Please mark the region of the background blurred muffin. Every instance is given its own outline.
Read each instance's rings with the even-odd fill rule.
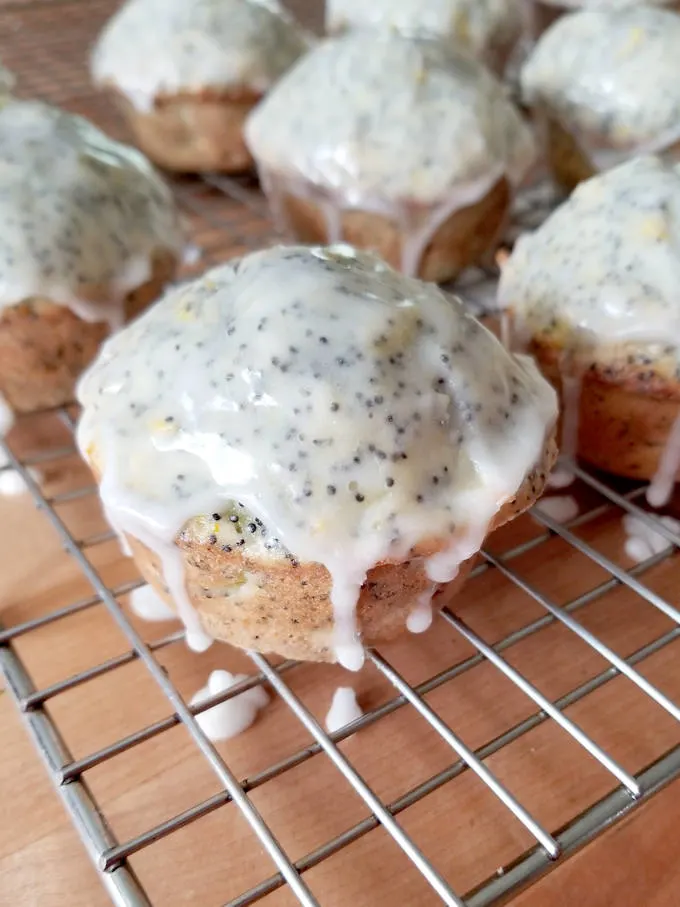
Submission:
[[[109,342],[78,388],[84,414],[78,429],[78,445],[100,478],[102,499],[111,523],[127,537],[143,576],[174,605],[192,637],[202,632],[245,648],[308,660],[335,661],[355,670],[364,658],[360,643],[376,643],[404,632],[412,612],[444,605],[458,587],[488,531],[530,506],[541,492],[555,456],[556,395],[528,358],[513,356],[456,301],[435,287],[400,275],[377,258],[343,247],[280,247],[253,254],[210,271],[201,280],[177,289]]]
[[[496,71],[502,73],[522,31],[522,17],[517,0],[374,0],[368,3],[363,0],[328,0],[326,11],[326,26],[330,33],[341,32],[349,28],[366,27],[396,29],[407,34],[422,33],[440,37],[465,48]]]
[[[638,154],[663,152],[675,161],[680,154],[680,80],[677,75],[680,46],[680,15],[667,10],[642,6],[623,10],[578,12],[562,18],[543,35],[521,71],[521,88],[524,101],[533,109],[544,131],[547,155],[558,183],[569,190],[582,180]]]
[[[512,312],[517,343],[534,354],[547,377],[562,391],[565,429],[562,452],[576,453],[595,466],[622,476],[651,479],[658,475],[666,494],[672,485],[680,462],[680,439],[672,436],[680,411],[680,246],[680,173],[657,158],[643,156],[581,184],[572,195],[535,233],[521,237],[502,270],[499,301]],[[664,495],[652,494],[660,502]]]
[[[445,41],[355,30],[322,43],[301,60],[247,119],[246,136],[274,214],[282,228],[305,242],[340,241],[376,251],[395,267],[428,280],[443,281],[452,278],[468,265],[481,260],[498,242],[514,190],[535,159],[532,134],[507,96],[505,89],[485,67]]]
[[[265,0],[128,0],[107,24],[94,49],[90,68],[96,84],[112,89],[142,150],[155,162],[168,170],[238,172],[249,168],[252,162],[242,138],[242,124],[250,109],[308,47],[310,38],[277,3]]]
[[[11,101],[0,109],[0,395],[12,411],[24,412],[72,401],[75,380],[92,358],[104,337],[158,296],[166,282],[173,277],[182,242],[172,195],[142,154],[107,137],[87,121],[42,103]]]
[[[634,6],[644,6],[663,7],[674,10],[680,10],[680,2],[676,0],[520,0],[525,6],[528,29],[532,37],[537,38],[561,16],[579,10],[585,10],[611,12],[619,12]]]

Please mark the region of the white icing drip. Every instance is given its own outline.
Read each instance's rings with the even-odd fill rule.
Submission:
[[[680,18],[671,11],[643,5],[626,9],[590,9],[560,18],[541,38],[521,73],[523,96],[530,105],[544,108],[575,138],[597,169],[608,169],[635,155],[660,152],[680,140],[680,87],[676,78],[677,48],[680,41]]]
[[[631,514],[626,514],[622,521],[626,537],[624,548],[627,556],[636,563],[641,563],[656,555],[661,553],[672,547],[672,543],[642,520]],[[667,528],[676,533],[680,532],[680,522],[668,516],[661,516],[660,520]]]
[[[339,687],[335,690],[331,706],[325,718],[325,726],[327,731],[332,734],[362,717],[363,712],[357,701],[356,694],[352,688],[348,687]]]
[[[330,245],[340,243],[343,241],[342,210],[330,201],[324,200],[321,206],[326,225],[326,240]]]
[[[367,27],[399,30],[405,33],[423,32],[449,40],[464,47],[491,66],[502,61],[498,60],[500,48],[506,52],[499,55],[504,59],[509,48],[519,36],[521,29],[521,18],[515,0],[370,0],[328,0],[326,7],[326,29],[332,33],[350,28]]]
[[[15,470],[4,468],[0,462],[0,496],[7,497],[13,497],[22,495],[28,492],[28,488],[25,480],[21,474]],[[29,468],[29,473],[36,482],[40,481],[41,477],[39,471]]]
[[[551,497],[544,497],[537,503],[536,508],[559,523],[567,523],[577,517],[579,512],[579,508],[576,499],[571,496],[553,496]]]
[[[452,195],[484,180],[491,186],[501,172],[514,187],[520,183],[536,158],[532,132],[509,100],[503,84],[465,52],[437,41],[391,33],[379,34],[357,31],[323,42],[300,61],[249,116],[245,128],[246,141],[260,169],[281,175],[286,181],[308,183],[310,190],[326,196],[342,209],[386,212],[388,216],[404,209],[420,208],[428,212],[449,204]]]
[[[257,685],[195,716],[197,722],[208,738],[214,742],[227,740],[243,732],[253,724],[259,711],[269,703],[269,696],[262,686]],[[191,706],[200,705],[211,697],[227,691],[239,683],[248,679],[248,675],[238,674],[234,675],[224,670],[215,670],[210,675],[207,686],[198,691],[190,701]]]
[[[555,489],[563,489],[572,485],[575,480],[575,474],[569,469],[561,466],[558,468],[553,469],[548,478],[547,483],[548,487]]]
[[[12,409],[4,396],[0,392],[0,438],[6,436],[14,425],[15,419],[14,413]]]
[[[363,664],[363,650],[357,637],[355,606],[368,571],[378,563],[405,560],[419,543],[434,538],[452,541],[445,550],[424,561],[433,583],[453,580],[461,563],[477,551],[497,510],[514,494],[540,458],[556,415],[555,394],[526,357],[513,357],[453,299],[432,285],[402,277],[375,257],[337,247],[276,247],[215,269],[199,281],[177,289],[105,345],[100,358],[80,382],[78,393],[84,409],[78,432],[79,449],[101,467],[101,495],[112,523],[150,547],[159,557],[169,591],[190,634],[201,629],[186,592],[177,535],[195,517],[241,504],[293,558],[326,566],[332,581],[336,659],[355,671]]]
[[[93,79],[100,84],[114,83],[142,111],[151,110],[156,97],[185,91],[201,91],[205,89],[247,88],[256,93],[263,93],[306,51],[312,40],[294,21],[276,0],[128,0],[107,24],[94,49],[91,64]]]
[[[150,278],[152,258],[159,252],[179,252],[182,245],[177,215],[170,191],[140,152],[108,138],[86,120],[38,102],[10,101],[0,109],[0,310],[32,297],[44,297],[68,307],[86,322],[106,322],[113,330],[123,325],[125,296]]]
[[[432,625],[433,616],[432,599],[437,588],[435,584],[429,589],[419,595],[417,601],[416,605],[407,618],[407,628],[411,633],[418,634],[425,632]]]
[[[665,506],[671,498],[680,466],[680,416],[675,422],[668,437],[655,474],[646,492],[647,501],[652,507],[659,508]]]
[[[152,622],[172,620],[177,619],[177,615],[166,603],[150,585],[145,585],[130,592],[129,600],[130,608],[136,615],[144,620]]]

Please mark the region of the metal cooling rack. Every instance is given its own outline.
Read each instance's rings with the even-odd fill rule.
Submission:
[[[473,629],[474,620],[448,609],[437,619],[440,632],[452,635],[451,658],[444,668],[412,685],[389,648],[366,651],[367,662],[392,693],[346,729],[328,735],[295,690],[292,680],[302,668],[291,661],[278,664],[252,653],[255,676],[198,706],[188,707],[159,655],[182,640],[181,631],[145,643],[116,600],[142,583],[107,584],[91,553],[113,535],[107,532],[81,538],[67,516],[69,502],[90,500],[95,508],[96,488],[86,477],[52,494],[34,471],[76,452],[71,440],[32,451],[0,441],[10,467],[20,473],[35,504],[91,587],[93,594],[0,629],[0,667],[57,791],[114,903],[128,907],[149,907],[148,883],[135,869],[135,856],[229,805],[241,812],[272,862],[268,876],[227,902],[232,907],[256,903],[285,886],[301,905],[321,904],[310,880],[314,869],[381,827],[430,885],[430,903],[479,907],[503,903],[635,809],[680,774],[680,707],[644,669],[680,638],[680,612],[656,587],[656,571],[672,569],[674,579],[680,576],[677,550],[680,536],[643,508],[644,486],[609,481],[582,468],[576,469],[580,516],[563,525],[536,507],[516,537],[509,533],[483,553],[459,601],[470,599],[491,572],[503,577],[517,599],[531,601],[535,616],[499,636]],[[15,0],[10,9],[0,7],[0,32],[14,36],[0,54],[20,76],[22,90],[74,108],[113,130],[119,127],[109,109],[89,91],[81,63],[82,49],[112,9],[105,1],[32,3]],[[134,835],[118,840],[88,781],[88,773],[111,763],[178,726],[184,726],[195,746],[195,760],[209,767],[219,783],[219,792]],[[407,828],[409,809],[444,790],[452,791],[471,772],[502,807],[503,822],[522,825],[526,834],[511,856],[461,890]],[[256,791],[317,758],[333,764],[338,785],[353,789],[366,807],[363,819],[294,860],[253,800]],[[69,749],[50,705],[60,698],[134,662],[141,664],[167,702],[168,714],[102,747],[93,746],[77,758]],[[556,826],[545,821],[537,804],[511,792],[516,785],[504,779],[504,754],[548,724],[564,738],[565,753],[574,755],[569,740],[607,773],[606,793]],[[270,688],[287,707],[290,722],[300,722],[313,741],[251,775],[239,776],[200,728],[194,716],[260,683]],[[264,204],[252,183],[216,177],[204,181],[180,180],[174,186],[202,256],[186,274],[272,240]],[[352,735],[359,744],[373,726],[380,730],[394,712],[411,713],[415,728],[427,725],[450,752],[447,766],[391,799],[380,797],[342,743]],[[40,687],[20,651],[22,641],[88,609],[105,608],[125,638],[127,651]],[[600,727],[584,727],[577,708],[623,679],[643,697],[648,714],[660,710],[673,721],[672,746],[661,746],[644,764],[632,766],[598,742]],[[432,703],[431,693],[443,689],[456,698],[463,678],[483,664],[492,669],[494,679],[509,681],[526,700],[525,716],[472,749]],[[550,677],[529,678],[514,653],[534,637],[542,639],[555,626],[566,630],[569,639],[597,653],[601,665],[553,697],[544,692]],[[642,606],[665,616],[664,630],[623,655],[588,627],[588,615],[609,596],[624,589]],[[668,541],[668,549],[629,569],[599,541],[598,527],[619,521],[622,513],[632,513]],[[538,564],[558,542],[563,563],[576,554],[595,569],[597,580],[564,602],[531,579],[528,564]],[[22,419],[19,424],[55,419],[72,434],[76,414],[67,408]],[[454,850],[464,830],[453,817],[443,833]],[[524,216],[540,218],[536,203],[525,204]],[[488,286],[490,275],[482,275],[469,286]],[[461,640],[472,654],[459,658]]]

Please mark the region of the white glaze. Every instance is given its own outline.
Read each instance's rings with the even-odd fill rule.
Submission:
[[[13,426],[15,421],[14,413],[8,402],[2,393],[0,393],[0,438],[5,437]]]
[[[522,335],[581,332],[583,343],[590,341],[612,345],[629,343],[675,345],[680,335],[680,183],[680,172],[652,156],[633,160],[584,183],[534,232],[520,237],[503,268],[499,288],[499,305],[512,309]]]
[[[665,506],[671,498],[677,475],[680,468],[680,417],[677,417],[667,440],[655,474],[646,492],[646,499],[651,506],[658,508]]]
[[[257,685],[197,715],[196,721],[209,739],[214,742],[227,740],[243,732],[253,724],[259,711],[269,703],[269,696],[262,686]],[[211,697],[227,691],[237,684],[248,679],[248,675],[238,674],[234,675],[224,670],[215,670],[210,675],[207,686],[198,691],[189,702],[192,706],[201,704]]]
[[[559,489],[563,489],[570,486],[575,480],[575,476],[572,470],[567,467],[561,466],[558,468],[553,469],[547,481],[548,488]]]
[[[624,547],[626,555],[637,564],[645,561],[654,556],[663,552],[672,547],[672,543],[659,533],[649,526],[641,519],[631,514],[626,514],[623,518],[622,522],[626,537]],[[680,522],[668,516],[663,516],[659,519],[667,528],[677,533],[680,532]]]
[[[311,40],[278,3],[268,0],[128,0],[107,24],[94,49],[91,64],[93,80],[100,84],[114,83],[139,109],[149,110],[158,96],[210,89],[244,89],[264,94],[308,47]]]
[[[480,202],[504,175],[514,187],[524,178],[536,155],[532,135],[500,82],[478,62],[444,42],[395,34],[357,31],[324,42],[299,62],[248,118],[245,129],[246,140],[257,164],[274,213],[282,217],[282,193],[316,200],[325,213],[329,241],[340,240],[340,213],[352,210],[370,211],[395,222],[405,236],[403,268],[410,274],[438,228],[452,213]]]
[[[474,55],[491,64],[495,62],[495,51],[507,48],[518,38],[521,31],[521,15],[517,0],[369,0],[328,0],[326,7],[326,23],[328,31],[333,32],[359,27],[393,28],[406,33],[425,33],[449,39],[471,51]]]
[[[165,581],[190,632],[201,628],[185,591],[177,535],[192,517],[215,512],[186,531],[214,536],[214,544],[224,544],[221,527],[240,517],[219,518],[239,501],[255,521],[237,544],[257,545],[257,557],[277,556],[325,565],[332,578],[336,658],[348,668],[359,669],[364,655],[355,631],[355,605],[368,571],[380,561],[407,559],[412,548],[427,539],[441,539],[444,549],[425,562],[433,583],[453,580],[461,562],[477,551],[495,514],[540,460],[556,415],[555,394],[526,357],[512,357],[457,301],[432,285],[402,277],[375,257],[341,247],[277,247],[225,265],[171,293],[105,345],[99,359],[80,381],[78,395],[84,409],[78,432],[79,449],[102,471],[101,495],[111,523],[154,549],[162,560]]]
[[[172,194],[142,154],[110,139],[85,120],[39,102],[11,101],[0,109],[0,309],[39,295],[68,307],[85,321],[106,321],[114,329],[123,322],[125,295],[151,277],[152,256],[160,250],[180,252],[181,238]]]
[[[608,11],[590,9],[562,17],[541,37],[521,73],[522,94],[526,102],[553,117],[577,140],[597,169],[607,170],[633,155],[660,152],[680,141],[680,81],[676,76],[678,51],[680,44],[680,16],[671,11],[648,6],[623,9],[618,6]]]
[[[436,584],[431,589],[427,590],[419,596],[416,604],[407,619],[407,628],[411,633],[418,634],[425,632],[431,626],[433,618],[432,598],[437,588]]]
[[[177,619],[177,615],[149,585],[145,585],[132,591],[129,596],[129,604],[131,609],[136,615],[144,620],[151,622],[165,621]]]
[[[550,517],[559,523],[567,523],[577,517],[579,512],[579,508],[576,499],[571,496],[558,496],[542,497],[534,508]]]
[[[328,733],[332,734],[363,716],[363,712],[357,701],[356,694],[352,688],[348,687],[338,687],[334,693],[332,703],[325,719],[325,726]]]

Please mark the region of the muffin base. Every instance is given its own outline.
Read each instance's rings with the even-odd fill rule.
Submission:
[[[441,283],[454,279],[464,269],[492,255],[500,240],[511,204],[511,190],[507,180],[502,177],[479,202],[454,212],[437,228],[426,243],[416,265],[408,247],[409,235],[398,223],[381,214],[360,210],[342,210],[331,204],[276,189],[276,195],[270,201],[283,229],[304,243],[320,244],[343,241],[361,249],[374,251],[395,268],[428,281]],[[419,213],[422,221],[433,214],[413,208],[413,220],[417,222]],[[332,207],[336,230],[329,230],[329,219],[325,205]],[[278,177],[274,175],[267,180],[277,185]]]
[[[0,392],[14,412],[25,413],[63,405],[73,401],[76,380],[95,356],[101,344],[109,333],[109,327],[105,322],[86,323],[65,306],[37,296],[0,310]],[[164,252],[154,256],[151,276],[148,281],[128,294],[124,301],[126,321],[138,314],[159,296],[164,286],[175,274],[177,263],[174,253]],[[92,292],[92,299],[106,299],[106,291]]]
[[[680,415],[680,381],[669,378],[649,365],[630,364],[626,361],[607,365],[592,361],[578,364],[582,372],[578,420],[577,455],[598,469],[620,476],[650,481],[654,478],[674,424]],[[553,384],[563,400],[560,362],[564,350],[556,344],[534,340],[529,347],[544,375]]]
[[[169,171],[190,173],[212,171],[231,173],[243,172],[252,168],[254,162],[243,140],[243,125],[247,116],[260,99],[261,95],[244,88],[227,91],[206,90],[194,93],[188,92],[156,98],[152,109],[148,111],[139,110],[118,90],[114,94],[139,147],[156,164]]]
[[[214,543],[196,540],[189,522],[176,541],[184,564],[187,593],[204,629],[213,637],[241,648],[276,654],[298,660],[332,662],[335,658],[332,644],[334,621],[330,599],[331,577],[321,564],[299,563],[293,560],[261,560],[234,550],[226,552]],[[433,586],[426,574],[423,559],[446,545],[435,540],[431,545],[418,548],[411,559],[402,563],[382,563],[370,570],[357,605],[357,625],[364,645],[372,645],[392,639],[406,632],[406,623],[420,596]],[[541,462],[525,480],[515,497],[503,505],[493,523],[491,530],[512,519],[531,506],[540,495],[558,452],[552,436],[547,443]],[[168,593],[157,555],[137,539],[127,536],[128,540],[141,575],[171,607],[175,607]],[[450,583],[440,587],[432,602],[435,611],[445,606],[460,589],[472,566],[472,558],[461,566],[458,576]],[[238,593],[246,581],[251,592],[246,596]]]

